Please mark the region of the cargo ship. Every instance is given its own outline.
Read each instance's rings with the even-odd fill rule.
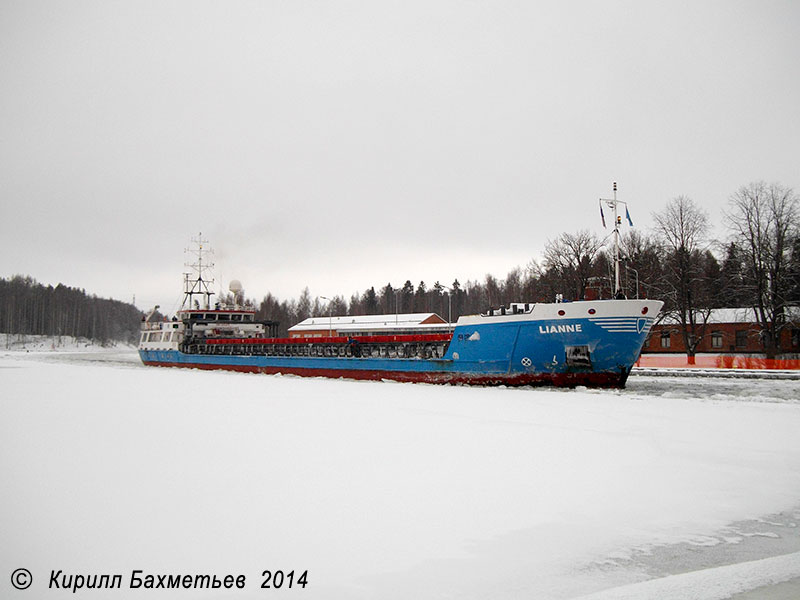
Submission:
[[[184,275],[184,303],[172,320],[152,321],[153,311],[143,320],[139,352],[144,365],[229,370],[255,373],[427,383],[520,386],[533,385],[623,387],[663,303],[654,299],[625,299],[619,288],[619,251],[615,243],[616,293],[614,299],[544,303],[513,303],[506,306],[489,308],[483,314],[460,316],[455,324],[433,331],[423,326],[402,331],[370,332],[342,335],[331,330],[301,337],[277,337],[277,322],[257,320],[255,308],[244,305],[239,282],[232,282],[233,303],[210,305],[211,292],[204,274],[202,239],[198,241],[199,250],[194,279]],[[615,238],[618,243],[618,220],[614,201]],[[387,323],[397,316],[387,315]]]
[[[230,307],[180,310],[174,320],[144,322],[139,350],[144,365],[229,370],[258,373],[411,382],[512,386],[533,385],[623,387],[662,303],[655,300],[616,300],[514,304],[477,315],[460,317],[449,333],[412,333],[385,335],[293,337],[273,337],[268,333],[273,323],[257,321],[253,309]]]

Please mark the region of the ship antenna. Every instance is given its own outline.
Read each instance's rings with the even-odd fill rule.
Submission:
[[[195,278],[191,279],[192,273],[184,273],[184,297],[181,309],[187,307],[187,302],[190,310],[193,306],[193,296],[196,295],[204,296],[203,308],[207,310],[210,306],[210,297],[213,293],[209,286],[214,283],[214,278],[204,278],[204,272],[214,267],[214,263],[207,259],[204,263],[204,249],[207,254],[213,254],[213,250],[210,247],[204,248],[208,241],[202,238],[202,233],[199,233],[197,237],[190,240],[194,247],[186,248],[184,253],[190,253],[195,257],[193,262],[188,262],[184,265],[191,268],[195,274]]]
[[[621,217],[618,213],[618,204],[626,205],[626,216],[630,223],[630,218],[627,211],[627,202],[617,200],[617,182],[613,182],[613,199],[600,199],[601,205],[601,215],[602,213],[602,203],[604,203],[613,210],[614,228],[612,234],[614,238],[614,257],[613,257],[615,269],[614,298],[624,298],[620,281],[620,233]]]

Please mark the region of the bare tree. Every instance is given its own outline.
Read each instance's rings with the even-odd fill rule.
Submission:
[[[585,291],[590,279],[595,260],[602,246],[596,235],[586,230],[582,230],[574,234],[564,233],[554,240],[548,241],[545,247],[544,254],[543,268],[559,277],[565,286],[564,291],[566,298],[584,299]]]
[[[496,307],[502,305],[501,290],[501,285],[493,275],[487,274],[485,278],[484,288],[488,301],[489,307]]]
[[[792,247],[798,235],[799,201],[793,190],[775,183],[767,184],[762,181],[743,186],[730,197],[729,211],[725,213],[727,225],[739,247],[746,267],[744,283],[762,332],[762,339],[767,357],[772,359],[780,350],[780,334],[786,324],[786,305],[792,290],[792,278],[790,272],[790,258]]]
[[[705,243],[708,226],[707,214],[686,196],[678,196],[667,203],[663,211],[653,215],[656,225],[656,234],[664,250],[663,269],[660,285],[668,306],[679,323],[679,331],[682,336],[690,364],[693,360],[698,346],[705,332],[705,328],[710,312],[709,303],[702,300],[707,290],[704,274]]]
[[[507,274],[503,288],[503,292],[506,303],[513,302],[519,302],[524,300],[524,296],[522,290],[523,285],[522,280],[523,279],[521,271],[518,266],[517,268],[513,269]]]
[[[624,287],[629,297],[642,295],[646,297],[652,296],[654,288],[661,276],[661,253],[658,241],[651,236],[633,229],[621,236],[620,245],[621,257],[623,262],[625,283]],[[613,256],[606,257],[609,262],[613,260]]]
[[[302,291],[296,306],[296,317],[298,323],[314,315],[312,313],[312,303],[309,288],[305,287]]]

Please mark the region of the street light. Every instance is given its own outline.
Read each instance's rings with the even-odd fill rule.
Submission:
[[[452,318],[452,288],[443,287],[442,290],[446,291],[448,296],[448,328],[451,328]]]
[[[328,302],[329,322],[329,336],[327,337],[332,337],[332,314],[331,316],[332,303],[331,299],[323,296],[320,296],[320,298],[327,301]]]
[[[638,272],[635,268],[631,267],[626,263],[626,269],[633,270],[636,276],[636,299],[639,299],[639,277]]]

